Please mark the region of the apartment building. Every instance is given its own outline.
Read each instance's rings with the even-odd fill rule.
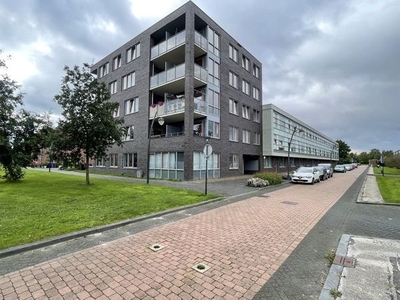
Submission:
[[[181,180],[192,180],[205,178],[206,160],[203,150],[207,143],[212,146],[213,152],[208,158],[207,169],[209,178],[233,176],[260,171],[261,166],[262,77],[262,64],[238,42],[193,3],[190,1],[179,8],[93,65],[92,71],[101,81],[106,83],[111,93],[111,101],[119,102],[119,109],[113,113],[115,117],[123,118],[127,133],[124,137],[123,147],[114,146],[109,149],[108,159],[97,159],[94,168],[113,172],[147,176],[154,178]]]
[[[311,166],[320,163],[336,163],[339,159],[339,148],[338,143],[325,135],[274,105],[272,104],[267,104],[262,106],[263,130],[263,170],[281,173],[287,172],[288,168],[288,157],[289,159],[289,170],[294,170],[300,166]],[[289,143],[290,145],[290,154],[289,151]]]

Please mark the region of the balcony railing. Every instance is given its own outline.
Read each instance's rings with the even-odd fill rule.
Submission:
[[[202,81],[207,82],[207,70],[196,64],[194,66],[194,77],[201,80]]]
[[[206,38],[196,31],[195,32],[195,44],[196,44],[202,48],[207,51],[208,47],[208,40]]]
[[[179,113],[184,112],[185,108],[185,99],[180,98],[182,99],[169,99],[164,102],[160,102],[160,104],[153,106],[155,107],[150,106],[150,112],[149,119],[153,119],[155,115],[156,111],[158,117],[166,115]],[[202,100],[202,98],[194,98],[194,111],[206,114],[207,109],[207,105],[206,101]]]
[[[151,48],[151,59],[152,59],[176,47],[185,43],[185,31],[182,31],[177,34],[162,42]]]
[[[154,88],[155,87],[177,79],[181,78],[185,76],[185,64],[182,64],[162,72],[155,75],[150,78],[150,88]]]

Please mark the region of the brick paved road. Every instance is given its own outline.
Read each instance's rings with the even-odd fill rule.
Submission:
[[[318,269],[327,269],[326,265],[320,266],[321,258],[327,252],[314,250],[303,243],[309,238],[330,236],[329,232],[332,228],[322,227],[322,231],[311,237],[307,235],[325,214],[343,195],[365,169],[360,168],[351,172],[335,175],[333,179],[312,186],[294,185],[284,189],[223,206],[192,216],[153,228],[110,242],[76,252],[0,276],[1,296],[5,299],[251,299],[255,297],[262,299],[292,299],[316,295],[316,287],[326,274],[313,274],[314,267],[312,263],[313,258],[318,261]],[[211,268],[202,274],[191,268],[200,263]],[[159,251],[153,251],[148,247],[155,244],[165,247]],[[330,244],[336,245],[338,240],[333,239]],[[303,262],[304,257],[308,257],[311,261]],[[354,197],[346,203],[354,202]],[[344,221],[350,217],[345,214]]]

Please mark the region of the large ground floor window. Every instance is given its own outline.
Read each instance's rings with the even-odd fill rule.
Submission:
[[[203,152],[194,152],[193,155],[193,178],[194,180],[198,179],[202,179],[205,178],[206,170],[206,160]],[[208,178],[219,178],[220,176],[220,155],[215,153],[212,153],[209,158],[207,166],[208,174]]]
[[[180,180],[184,180],[184,152],[157,152],[150,155],[150,162],[149,177],[152,178],[169,179]]]

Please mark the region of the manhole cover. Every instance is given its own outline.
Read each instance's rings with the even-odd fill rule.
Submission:
[[[158,244],[153,244],[155,245],[151,245],[149,248],[154,251],[156,252],[164,248],[165,246]]]
[[[191,268],[197,271],[198,272],[203,273],[210,269],[210,267],[203,263],[199,263],[195,265]]]
[[[346,267],[354,267],[355,265],[355,259],[353,258],[346,257],[344,256],[336,255],[333,261],[333,265],[334,264]]]

